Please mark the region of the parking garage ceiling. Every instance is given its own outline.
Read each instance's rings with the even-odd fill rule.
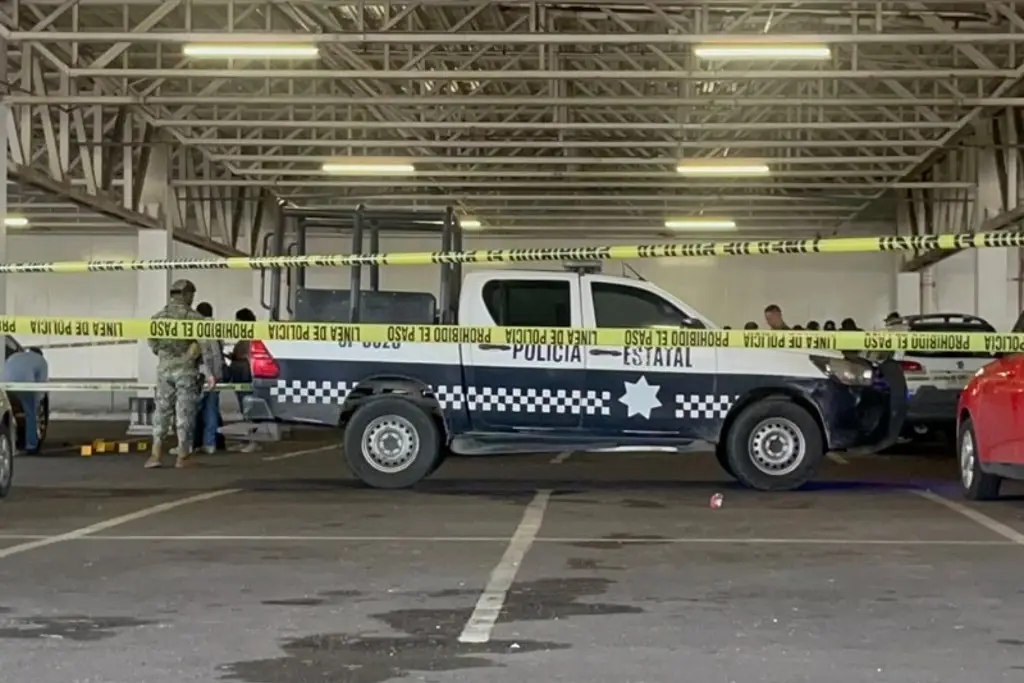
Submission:
[[[899,203],[922,192],[953,205],[967,202],[975,184],[963,173],[978,149],[1016,150],[1018,84],[1024,74],[1024,20],[1013,3],[983,2],[615,2],[489,2],[434,0],[377,5],[339,0],[280,2],[228,0],[18,0],[5,9],[10,154],[14,184],[9,185],[10,212],[30,216],[32,229],[101,231],[124,223],[153,226],[143,212],[156,158],[169,165],[185,227],[217,242],[231,242],[215,225],[243,205],[276,196],[302,206],[455,206],[496,234],[593,235],[663,235],[665,220],[730,219],[746,236],[802,236],[892,231]],[[325,163],[409,165],[402,171],[331,174]],[[680,173],[684,166],[716,164],[766,166],[770,172]],[[260,52],[269,46],[300,51],[271,59]],[[219,56],[196,54],[204,46],[231,47]],[[724,56],[706,52],[722,45],[744,49]]]

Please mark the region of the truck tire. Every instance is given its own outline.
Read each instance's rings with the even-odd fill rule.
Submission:
[[[720,444],[716,446],[715,455],[717,461],[723,471],[731,478],[735,479],[736,476],[729,463],[727,450],[724,444]]]
[[[733,423],[726,437],[725,450],[728,464],[735,477],[744,485],[760,491],[786,491],[798,489],[811,479],[825,456],[824,437],[814,417],[805,409],[791,400],[759,400],[744,408]]]
[[[346,424],[343,440],[343,452],[351,471],[363,483],[373,488],[399,489],[412,487],[433,472],[441,455],[440,431],[430,413],[408,399],[395,397],[384,397],[366,402],[356,410]]]
[[[42,448],[45,442],[47,436],[49,424],[49,408],[48,397],[44,397],[41,401],[38,402],[36,408],[37,448],[32,452],[27,454],[32,455],[37,454]],[[24,416],[18,422],[15,445],[17,450],[25,450],[26,438]]]

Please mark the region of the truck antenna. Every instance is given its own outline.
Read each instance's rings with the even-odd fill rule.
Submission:
[[[635,269],[627,263],[622,263],[623,269],[623,273],[625,277],[626,270],[627,271],[640,281],[645,282],[647,281],[646,278]]]

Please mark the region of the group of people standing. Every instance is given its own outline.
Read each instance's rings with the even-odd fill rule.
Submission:
[[[822,323],[816,320],[809,320],[805,326],[798,324],[791,326],[786,323],[783,317],[781,307],[775,304],[771,304],[764,309],[765,321],[769,329],[778,330],[838,331],[856,331],[860,329],[854,319],[850,317],[844,318],[838,325],[832,320],[827,320]],[[750,330],[759,329],[758,323],[749,321],[744,325],[744,329]]]
[[[225,353],[223,343],[215,340],[149,339],[149,347],[157,357],[157,374],[151,455],[144,465],[148,469],[163,467],[165,439],[171,434],[173,424],[177,439],[175,467],[182,468],[193,464],[192,456],[197,449],[209,455],[218,451],[218,437],[221,424],[220,399],[217,385],[223,383],[248,384],[251,380],[248,358],[248,341],[238,341],[229,353]],[[212,305],[204,301],[193,308],[196,291],[195,284],[185,278],[172,283],[167,304],[152,319],[202,320],[214,317]],[[244,308],[236,312],[236,320],[250,322],[256,321],[255,315],[250,309]],[[241,447],[247,452],[257,449],[253,441]],[[236,391],[240,407],[247,391]]]

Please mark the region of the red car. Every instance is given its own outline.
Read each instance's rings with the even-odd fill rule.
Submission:
[[[1011,354],[999,358],[980,368],[959,396],[957,419],[958,453],[962,489],[965,497],[974,500],[990,500],[998,497],[1002,479],[1024,480],[1024,370],[1024,354]]]

